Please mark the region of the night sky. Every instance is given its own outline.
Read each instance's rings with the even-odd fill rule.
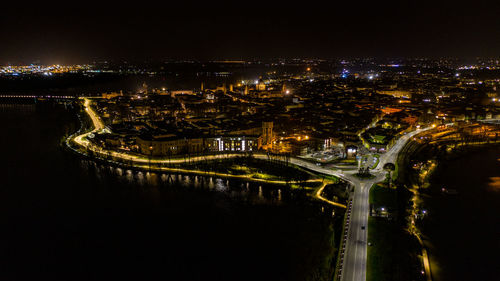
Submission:
[[[305,1],[296,4],[292,1],[283,2],[233,1],[233,4],[210,1],[200,4],[196,2],[183,1],[176,4],[165,0],[162,5],[151,4],[141,1],[110,3],[106,1],[72,1],[65,4],[51,4],[46,2],[35,4],[18,1],[19,5],[3,6],[0,12],[0,64],[13,63],[27,63],[37,60],[47,63],[83,63],[98,59],[133,60],[178,58],[201,59],[238,59],[304,57],[327,58],[376,56],[381,57],[449,56],[453,57],[500,56],[500,10],[494,1],[467,1],[464,5],[453,1],[400,1],[405,3],[386,1],[348,1],[344,3]]]

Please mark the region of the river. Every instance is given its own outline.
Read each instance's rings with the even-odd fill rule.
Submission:
[[[327,275],[323,268],[331,268],[326,259],[331,255],[332,224],[341,225],[342,213],[332,218],[331,211],[319,203],[290,192],[282,186],[272,186],[215,178],[130,171],[94,163],[64,150],[60,144],[61,137],[77,130],[79,126],[75,113],[53,104],[39,105],[0,105],[0,124],[3,132],[0,141],[2,152],[0,200],[0,280],[101,280],[106,279],[163,280],[321,280]]]
[[[499,271],[497,254],[500,250],[500,146],[490,148],[486,148],[472,152],[459,158],[442,164],[444,168],[435,175],[435,182],[431,187],[430,196],[424,197],[424,207],[428,209],[429,215],[424,221],[423,233],[426,239],[426,244],[429,248],[432,274],[435,281],[481,280],[481,281],[498,280]],[[443,187],[457,194],[445,194],[440,191]]]

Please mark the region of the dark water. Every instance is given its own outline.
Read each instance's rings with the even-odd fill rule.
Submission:
[[[427,237],[430,247],[431,269],[435,281],[482,280],[498,280],[499,276],[498,255],[500,248],[500,147],[495,147],[474,152],[445,164],[445,168],[437,177],[438,182],[433,186],[431,198],[424,199],[431,215],[426,221],[424,233]],[[440,192],[441,187],[454,189],[459,193],[455,195],[445,195]]]
[[[0,105],[0,123],[2,130],[0,145],[2,149],[0,201],[0,280],[101,280],[105,279],[170,280],[319,280],[326,256],[331,253],[331,209],[321,213],[321,206],[279,187],[191,176],[153,174],[123,170],[87,161],[63,150],[58,143],[62,135],[75,131],[79,126],[72,113],[50,105],[42,107]]]

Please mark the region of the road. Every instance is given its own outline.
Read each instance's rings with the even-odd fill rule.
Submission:
[[[375,184],[384,180],[386,176],[386,172],[382,167],[387,163],[395,163],[399,153],[408,141],[416,135],[433,128],[432,127],[417,130],[402,136],[398,140],[387,153],[380,155],[379,163],[371,172],[375,177],[363,180],[354,176],[357,171],[342,171],[327,169],[309,162],[296,158],[290,158],[291,163],[304,168],[320,173],[338,177],[350,183],[354,186],[354,193],[352,199],[352,206],[350,220],[348,230],[348,237],[346,241],[346,248],[344,256],[342,268],[341,280],[348,281],[366,281],[367,247],[368,218],[369,214],[369,190]],[[317,193],[316,197],[321,197]]]
[[[354,193],[352,197],[352,207],[345,251],[341,268],[340,280],[347,281],[366,281],[367,245],[368,220],[369,212],[369,189],[376,183],[383,181],[386,175],[383,166],[387,163],[395,163],[397,156],[408,140],[414,136],[432,128],[432,127],[424,129],[419,129],[406,134],[400,137],[390,150],[384,154],[380,155],[379,163],[371,172],[374,176],[373,178],[361,180],[353,175],[358,171],[344,171],[328,169],[314,164],[298,158],[291,157],[290,162],[298,166],[320,173],[338,177],[350,183],[354,186]],[[96,151],[104,154],[107,153],[114,157],[140,164],[151,163],[176,163],[202,161],[213,159],[242,156],[239,154],[209,155],[205,156],[193,157],[189,159],[151,159],[130,154],[112,151],[103,152],[98,150]],[[85,109],[93,121],[95,129],[91,133],[96,132],[104,129],[104,125],[96,113],[90,106],[90,101],[86,98],[84,102]],[[73,138],[78,144],[91,149],[96,149],[84,138],[90,134],[90,132]],[[254,154],[254,158],[265,159],[268,157],[266,154]],[[321,196],[321,190],[314,195],[319,199],[332,203]]]
[[[433,128],[426,128],[417,130],[402,136],[398,140],[387,153],[380,155],[380,159],[376,168],[370,171],[376,177],[366,180],[361,180],[351,175],[347,175],[345,178],[354,185],[353,206],[352,205],[351,217],[348,229],[348,238],[346,242],[346,247],[340,280],[347,281],[366,281],[367,247],[368,218],[369,214],[369,190],[375,184],[384,180],[386,173],[382,167],[387,163],[395,163],[399,153],[406,143],[414,136]]]

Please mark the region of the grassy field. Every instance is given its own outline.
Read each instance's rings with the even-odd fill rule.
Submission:
[[[189,163],[179,165],[180,168],[213,172],[224,173],[234,175],[245,175],[253,178],[274,181],[284,181],[305,186],[311,186],[311,183],[306,181],[317,177],[314,174],[299,167],[281,162],[257,159],[250,157],[235,157],[237,158],[218,159],[214,160]]]
[[[370,189],[370,193],[369,202],[372,205],[376,208],[381,207],[385,207],[389,210],[395,210],[397,207],[396,202],[397,204],[397,197],[396,190],[387,187],[380,184],[376,184]]]
[[[348,185],[346,182],[339,182],[335,183],[326,185],[323,191],[322,195],[329,200],[330,200],[344,204],[348,203],[347,202],[348,197],[349,193],[345,191]]]
[[[367,248],[367,281],[371,281],[392,280],[392,267],[390,266],[393,258],[394,246],[394,242],[396,230],[391,222],[385,218],[369,217],[368,222],[368,242],[373,244]]]
[[[367,281],[374,280],[390,280],[391,274],[391,268],[387,266],[390,262],[391,255],[392,257],[394,236],[396,232],[394,228],[393,223],[386,218],[374,217],[369,217],[368,222],[368,242],[372,243],[372,246],[369,246],[367,250]],[[369,202],[375,209],[383,206],[388,208],[393,207],[395,200],[395,190],[383,186],[379,184],[375,184],[370,190]]]
[[[392,218],[380,217],[369,217],[368,222],[368,242],[372,244],[367,249],[367,281],[413,280],[418,274],[420,264],[418,257],[418,242],[403,228],[404,220],[401,216],[399,221],[397,220],[398,214],[401,208],[398,204],[398,190],[389,188],[382,185],[378,184],[371,187],[369,202],[374,208],[385,207],[388,209]]]

